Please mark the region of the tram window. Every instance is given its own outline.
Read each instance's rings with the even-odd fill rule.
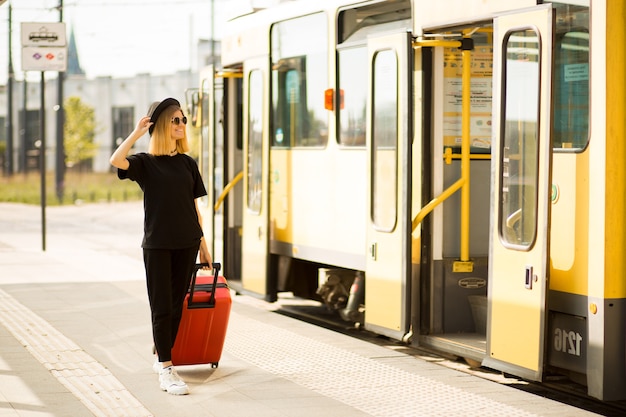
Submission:
[[[365,45],[353,48],[340,50],[338,54],[338,89],[341,93],[337,95],[338,123],[338,143],[345,146],[365,146],[365,140],[367,85],[367,72],[362,69],[367,67],[367,50]]]
[[[373,223],[378,230],[390,232],[394,230],[397,218],[397,183],[398,109],[398,61],[395,52],[391,50],[386,50],[375,53],[373,65],[372,144],[372,170],[371,187],[372,197],[371,214]]]
[[[588,141],[589,133],[590,96],[589,91],[589,7],[560,4],[554,4],[556,15],[556,29],[554,52],[554,72],[553,76],[554,84],[553,146],[555,150],[564,149],[583,149]]]
[[[247,160],[248,168],[247,179],[248,183],[247,202],[247,206],[249,210],[255,213],[260,213],[261,209],[262,195],[262,183],[263,161],[262,146],[263,136],[262,132],[263,126],[263,82],[261,70],[254,70],[250,72],[248,80],[249,84],[248,109],[248,143]]]
[[[378,29],[385,25],[390,24],[394,25],[399,24],[403,26],[408,23],[407,29],[411,27],[410,19],[411,17],[411,0],[396,0],[392,2],[374,2],[365,6],[360,4],[355,7],[343,10],[339,13],[338,20],[338,43],[343,43],[349,40],[353,40],[357,36],[358,32],[366,32],[375,25]]]
[[[510,32],[506,38],[504,55],[504,120],[502,124],[502,150],[501,171],[500,236],[504,243],[524,250],[529,249],[535,241],[537,224],[538,140],[539,100],[540,78],[540,60],[539,35],[534,30],[528,29]]]
[[[328,136],[328,114],[324,105],[324,92],[328,87],[327,54],[327,20],[325,14],[319,13],[277,23],[271,28],[272,91],[272,135],[271,142],[273,147],[322,147],[326,145]]]

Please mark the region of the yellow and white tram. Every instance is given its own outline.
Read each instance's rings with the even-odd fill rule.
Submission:
[[[557,2],[523,0],[329,1],[291,1],[230,20],[222,44],[222,69],[208,68],[201,73],[199,100],[194,100],[194,120],[202,133],[200,165],[207,184],[214,190],[206,201],[205,233],[215,241],[214,254],[224,260],[226,274],[238,289],[274,301],[280,292],[321,300],[343,317],[379,334],[475,360],[488,367],[538,381],[555,372],[586,385],[591,396],[604,400],[626,400],[626,57],[626,5],[624,0],[573,0]]]

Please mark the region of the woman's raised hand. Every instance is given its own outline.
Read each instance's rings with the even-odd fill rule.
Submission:
[[[135,129],[136,133],[142,136],[148,131],[150,127],[153,123],[150,121],[150,117],[148,116],[143,116],[138,122]]]

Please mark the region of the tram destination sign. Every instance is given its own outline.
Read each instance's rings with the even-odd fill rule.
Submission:
[[[26,71],[66,71],[67,67],[67,53],[66,28],[64,22],[55,22],[51,23],[43,22],[23,22],[21,26],[22,62],[22,69]]]

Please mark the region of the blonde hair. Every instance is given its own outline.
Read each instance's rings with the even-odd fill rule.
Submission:
[[[182,110],[179,106],[172,105],[163,110],[156,122],[150,139],[148,153],[158,156],[161,155],[169,155],[171,152],[171,126],[173,115],[179,110],[182,114]],[[181,154],[189,152],[190,148],[187,136],[187,130],[184,128],[184,138],[176,140],[176,151]]]

